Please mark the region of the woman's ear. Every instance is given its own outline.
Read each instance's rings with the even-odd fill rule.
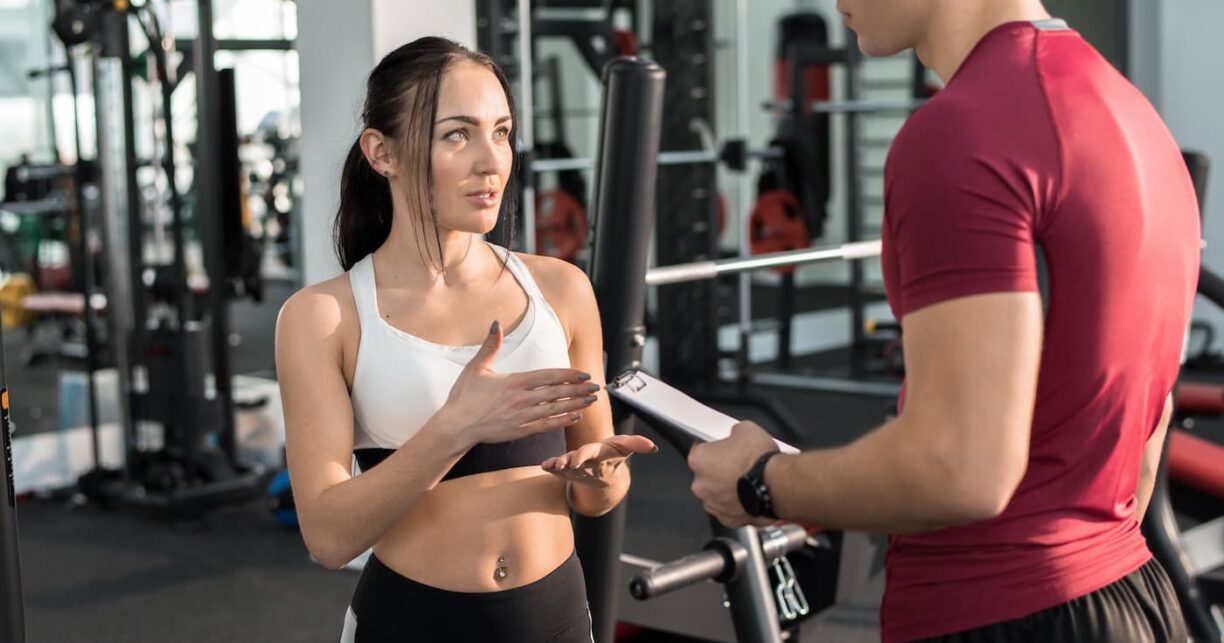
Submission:
[[[360,135],[360,146],[367,161],[375,172],[385,177],[393,176],[397,171],[397,167],[390,142],[380,131],[372,128],[366,128]]]

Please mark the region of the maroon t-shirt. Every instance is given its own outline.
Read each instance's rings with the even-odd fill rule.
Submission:
[[[942,92],[913,114],[895,140],[887,162],[883,267],[889,302],[897,319],[936,303],[984,293],[1039,291],[1039,262],[1048,268],[1045,328],[1027,471],[1004,513],[988,521],[926,533],[893,537],[886,561],[887,583],[881,617],[884,641],[900,641],[955,632],[1030,614],[1100,589],[1142,566],[1150,557],[1136,519],[1136,490],[1143,450],[1177,376],[1182,345],[1196,286],[1200,254],[1198,209],[1189,176],[1176,144],[1149,102],[1074,31],[1051,21],[1002,24],[983,38]]]

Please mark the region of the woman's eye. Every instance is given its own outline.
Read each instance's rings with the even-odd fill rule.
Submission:
[[[452,142],[461,142],[466,140],[466,133],[462,130],[456,130],[447,134],[443,139]]]
[[[509,128],[502,127],[496,130],[494,136],[495,140],[504,140],[508,138],[510,132]]]

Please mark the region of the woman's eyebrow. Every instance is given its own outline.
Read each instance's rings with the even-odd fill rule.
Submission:
[[[440,124],[449,120],[456,120],[475,126],[480,126],[480,120],[475,117],[463,115],[455,115],[442,118],[437,121],[436,124]],[[494,125],[498,125],[511,119],[509,114],[498,119]]]

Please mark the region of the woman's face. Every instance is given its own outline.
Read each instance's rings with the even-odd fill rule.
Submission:
[[[472,62],[462,61],[454,64],[447,70],[440,85],[432,148],[432,171],[433,194],[439,227],[450,230],[483,234],[492,230],[497,221],[505,185],[509,179],[513,161],[510,137],[513,129],[508,102],[500,82],[491,70]]]

